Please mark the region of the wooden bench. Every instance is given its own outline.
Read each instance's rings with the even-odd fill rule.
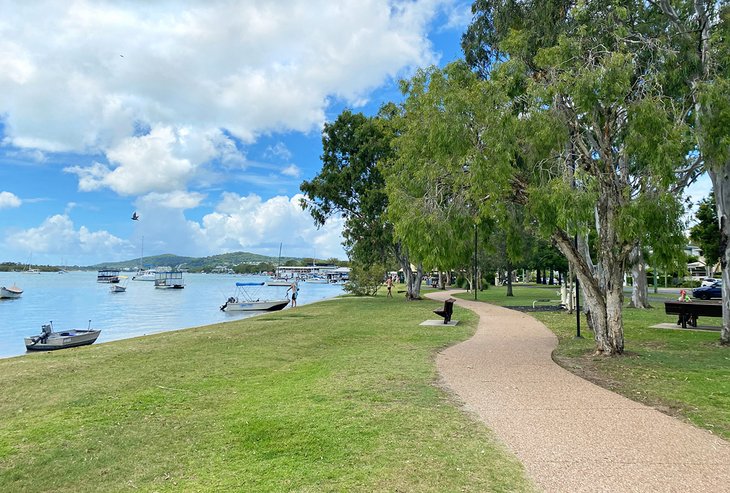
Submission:
[[[697,327],[697,319],[699,316],[714,317],[722,317],[722,303],[709,301],[699,302],[695,301],[691,302],[667,301],[665,304],[665,310],[666,314],[679,316],[678,322],[683,328],[687,328],[687,324],[693,327]]]
[[[452,298],[449,298],[444,301],[444,305],[443,309],[432,310],[434,313],[444,318],[444,324],[448,324],[450,322],[453,311],[453,306],[456,300]]]
[[[554,299],[542,298],[541,299],[537,299],[532,302],[532,308],[535,308],[536,304],[539,303],[561,303],[561,300],[557,299],[558,300]]]

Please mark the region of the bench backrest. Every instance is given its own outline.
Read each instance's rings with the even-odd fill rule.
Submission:
[[[453,314],[453,306],[456,300],[452,298],[449,298],[444,301],[444,311],[449,315]]]

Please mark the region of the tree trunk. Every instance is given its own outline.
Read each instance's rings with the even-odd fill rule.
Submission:
[[[730,211],[730,162],[719,173],[709,169],[709,175],[713,184],[713,188],[716,200],[717,216],[719,221],[721,250],[723,253],[721,257],[722,281],[723,279],[722,292],[723,320],[720,339],[722,344],[730,344],[730,269],[728,269],[730,262],[730,222],[728,215]]]
[[[644,309],[651,308],[648,299],[648,290],[647,269],[641,248],[637,245],[632,251],[629,260],[631,267],[633,281],[632,292],[632,299],[628,307]]]
[[[507,292],[506,296],[514,297],[512,286],[512,266],[511,262],[507,262]]]
[[[406,298],[409,300],[420,300],[420,290],[423,273],[423,268],[421,264],[418,264],[416,272],[413,271],[407,250],[398,244],[395,249],[395,255],[403,271],[406,285]]]
[[[556,245],[572,264],[579,280],[584,294],[583,298],[586,308],[586,317],[589,327],[594,333],[597,354],[612,355],[623,353],[624,345],[622,313],[623,303],[623,277],[624,265],[620,258],[616,258],[611,250],[612,241],[601,242],[600,263],[596,271],[597,275],[593,275],[593,268],[588,265],[584,257],[579,254],[572,239],[563,230],[558,230],[553,235]]]

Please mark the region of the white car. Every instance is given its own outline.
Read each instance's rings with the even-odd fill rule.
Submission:
[[[701,286],[709,286],[713,284],[717,281],[719,280],[719,279],[708,277],[701,279]]]

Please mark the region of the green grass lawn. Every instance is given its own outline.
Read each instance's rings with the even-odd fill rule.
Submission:
[[[530,491],[520,464],[497,443],[489,431],[463,412],[438,385],[434,362],[436,350],[468,338],[475,331],[475,315],[459,308],[457,327],[421,327],[417,323],[431,317],[437,302],[407,302],[382,296],[371,298],[343,298],[245,320],[86,347],[0,360],[0,491],[212,491],[324,492],[329,491],[476,491]]]
[[[650,326],[665,322],[675,323],[678,317],[665,314],[661,301],[655,301],[653,309],[645,310],[625,308],[624,312],[625,354],[618,357],[593,357],[593,334],[587,330],[585,317],[581,321],[583,339],[576,339],[576,315],[563,312],[536,312],[530,314],[545,323],[558,337],[559,345],[553,355],[554,359],[568,370],[637,401],[643,402],[668,414],[683,418],[726,439],[730,439],[730,348],[719,345],[719,333],[703,331],[655,329]],[[506,297],[506,288],[492,288],[478,293],[479,300],[506,306],[531,306],[534,299],[541,298],[558,298],[555,287],[520,286],[516,284],[513,297]],[[720,324],[720,319],[702,319],[709,324]],[[473,299],[473,293],[457,295],[465,299]],[[673,299],[672,295],[655,295],[650,297]]]

